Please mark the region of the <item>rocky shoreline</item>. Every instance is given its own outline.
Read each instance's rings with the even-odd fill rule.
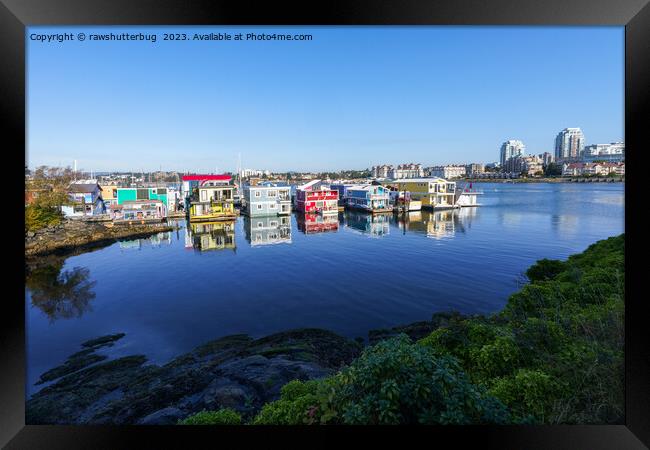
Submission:
[[[309,380],[323,378],[337,371],[360,355],[364,347],[363,343],[345,338],[327,330],[317,329],[299,329],[273,334],[257,340],[243,334],[223,337],[206,343],[160,366],[148,364],[145,355],[134,355],[113,359],[96,351],[111,346],[124,337],[123,333],[100,337],[83,343],[80,350],[69,357],[65,363],[42,374],[36,384],[51,383],[33,395],[26,403],[27,424],[175,424],[180,420],[199,411],[231,408],[246,418],[252,418],[264,404],[279,398],[281,387],[293,380]],[[402,333],[415,340],[425,336],[438,327],[446,325],[452,317],[459,317],[458,313],[434,313],[432,320],[381,330],[370,330],[369,345]]]
[[[147,237],[156,233],[174,230],[174,227],[164,223],[156,224],[144,224],[125,226],[113,226],[112,221],[108,225],[102,222],[88,222],[68,219],[57,225],[43,228],[34,232],[26,232],[25,237],[25,257],[30,258],[51,255],[65,256],[78,252],[110,245],[120,239],[130,238],[134,239]]]

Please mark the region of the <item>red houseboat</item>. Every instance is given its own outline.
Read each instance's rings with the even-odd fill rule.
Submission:
[[[301,213],[311,213],[334,214],[338,214],[338,190],[332,189],[328,186],[324,184],[319,180],[315,180],[297,188],[296,193],[296,210]]]

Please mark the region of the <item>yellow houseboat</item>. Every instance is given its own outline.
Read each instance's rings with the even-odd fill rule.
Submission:
[[[195,189],[190,200],[189,217],[190,222],[222,220],[232,220],[236,218],[236,214],[234,204],[234,193],[235,187],[231,185],[220,185],[209,180],[207,180]]]
[[[394,186],[400,191],[408,191],[412,201],[420,201],[422,208],[438,209],[457,208],[455,196],[456,190],[456,183],[437,177],[430,178],[416,178],[395,180],[386,184]]]

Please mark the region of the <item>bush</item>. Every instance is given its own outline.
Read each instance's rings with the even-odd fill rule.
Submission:
[[[502,403],[470,383],[454,357],[436,355],[431,349],[411,342],[407,336],[401,335],[395,338],[381,342],[367,350],[347,368],[332,378],[326,400],[322,405],[321,423],[368,424],[452,424],[507,423],[510,418],[508,412]]]
[[[549,375],[540,370],[519,369],[514,375],[497,379],[489,392],[504,403],[511,406],[511,410],[515,417],[525,418],[530,415],[534,416],[539,422],[543,423],[554,406],[553,400],[564,394],[559,386],[553,382]]]
[[[37,231],[36,230],[61,223],[62,217],[62,213],[57,208],[51,207],[45,207],[37,205],[28,205],[25,209],[25,230],[28,231]]]
[[[312,423],[310,413],[318,402],[316,394],[319,382],[314,380],[305,382],[294,380],[282,387],[281,392],[281,397],[279,400],[265,404],[257,416],[253,419],[252,424],[257,425],[299,425]]]
[[[241,415],[232,409],[221,409],[217,411],[202,411],[188,417],[178,422],[181,425],[241,425]]]
[[[526,271],[526,275],[530,281],[534,282],[537,281],[544,281],[553,279],[565,269],[565,263],[561,261],[557,260],[541,259]]]

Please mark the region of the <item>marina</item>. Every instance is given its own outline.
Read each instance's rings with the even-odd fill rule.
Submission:
[[[325,328],[348,337],[366,336],[368,330],[429,319],[433,312],[453,309],[466,313],[488,313],[500,310],[510,294],[520,288],[520,273],[541,257],[563,259],[596,241],[624,231],[624,187],[621,183],[579,184],[573,183],[525,184],[481,183],[481,207],[412,211],[405,214],[369,214],[356,209],[334,214],[299,214],[253,218],[243,215],[229,221],[188,222],[186,218],[168,221],[181,229],[166,232],[159,238],[126,239],[105,248],[67,258],[61,267],[39,276],[66,276],[75,281],[59,291],[51,291],[43,278],[28,279],[26,293],[28,389],[38,389],[33,384],[41,373],[63,362],[84,340],[105,334],[126,332],[125,340],[110,350],[117,355],[140,353],[161,364],[203,342],[221,336],[242,333],[258,336],[301,327]]]

